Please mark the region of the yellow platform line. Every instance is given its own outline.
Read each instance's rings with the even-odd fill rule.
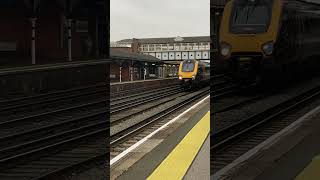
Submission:
[[[320,178],[320,156],[316,156],[309,165],[296,177],[296,180],[319,180]]]
[[[168,180],[182,179],[195,158],[197,154],[207,137],[210,131],[210,110],[187,134],[183,139],[166,158],[155,170],[148,178],[148,180],[158,180],[170,179]]]

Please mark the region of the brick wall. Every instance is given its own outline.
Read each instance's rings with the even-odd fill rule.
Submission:
[[[68,51],[67,40],[63,40],[62,36],[66,38],[66,31],[63,30],[64,26],[62,21],[63,13],[59,7],[52,1],[45,1],[47,5],[41,7],[39,15],[36,22],[36,63],[49,63],[55,61],[59,62],[67,60]],[[16,42],[16,51],[8,52],[0,52],[0,66],[3,59],[13,63],[16,61],[24,62],[28,64],[31,63],[31,24],[30,20],[27,16],[27,9],[22,8],[12,8],[10,9],[1,9],[0,14],[0,21],[1,25],[0,32],[0,42],[4,43],[7,42]],[[95,34],[95,22],[94,17],[92,22],[89,22],[88,32],[76,32],[75,22],[81,18],[79,17],[74,17],[74,21],[72,29],[72,56],[74,60],[79,59],[95,59],[94,45],[95,37],[92,36]],[[92,49],[92,53],[89,55],[85,53],[85,48],[84,43],[89,37],[92,41],[93,46]],[[88,20],[88,17],[82,17],[81,20]],[[63,41],[63,46],[61,46],[61,41]]]

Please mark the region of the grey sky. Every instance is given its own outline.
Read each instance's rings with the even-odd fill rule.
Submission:
[[[145,38],[185,36],[203,36],[210,35],[210,0],[111,0],[110,3],[110,35],[111,41],[115,41],[127,38]]]

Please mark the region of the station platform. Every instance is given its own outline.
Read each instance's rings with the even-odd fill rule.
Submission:
[[[210,130],[210,98],[208,97],[199,103],[192,109],[181,116],[175,121],[157,133],[133,151],[133,152],[111,167],[111,179],[123,180],[128,179],[132,180],[149,179],[210,179],[210,138],[209,134]]]
[[[162,87],[166,87],[172,85],[179,84],[180,82],[178,78],[176,77],[172,78],[168,78],[152,79],[146,80],[132,81],[118,82],[112,83],[110,84],[111,90],[111,92],[117,92],[130,90],[140,88],[148,88],[153,89]]]
[[[317,107],[300,118],[293,124],[282,131],[282,134],[277,137],[263,148],[256,154],[232,170],[229,171],[229,174],[225,174],[223,179],[242,180],[316,180],[320,180],[320,107]]]

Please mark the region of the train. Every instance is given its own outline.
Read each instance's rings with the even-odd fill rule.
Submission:
[[[205,62],[198,60],[185,60],[180,63],[178,75],[179,75],[179,79],[184,89],[188,90],[202,87],[206,85],[210,82],[210,63]]]
[[[226,75],[237,81],[258,82],[270,78],[277,78],[282,77],[281,74],[292,74],[293,69],[297,69],[303,70],[304,64],[310,66],[310,62],[315,60],[315,57],[320,57],[320,10],[320,4],[311,1],[297,0],[229,0],[226,4],[223,13],[218,37],[219,46],[218,50],[219,54],[226,66]]]

